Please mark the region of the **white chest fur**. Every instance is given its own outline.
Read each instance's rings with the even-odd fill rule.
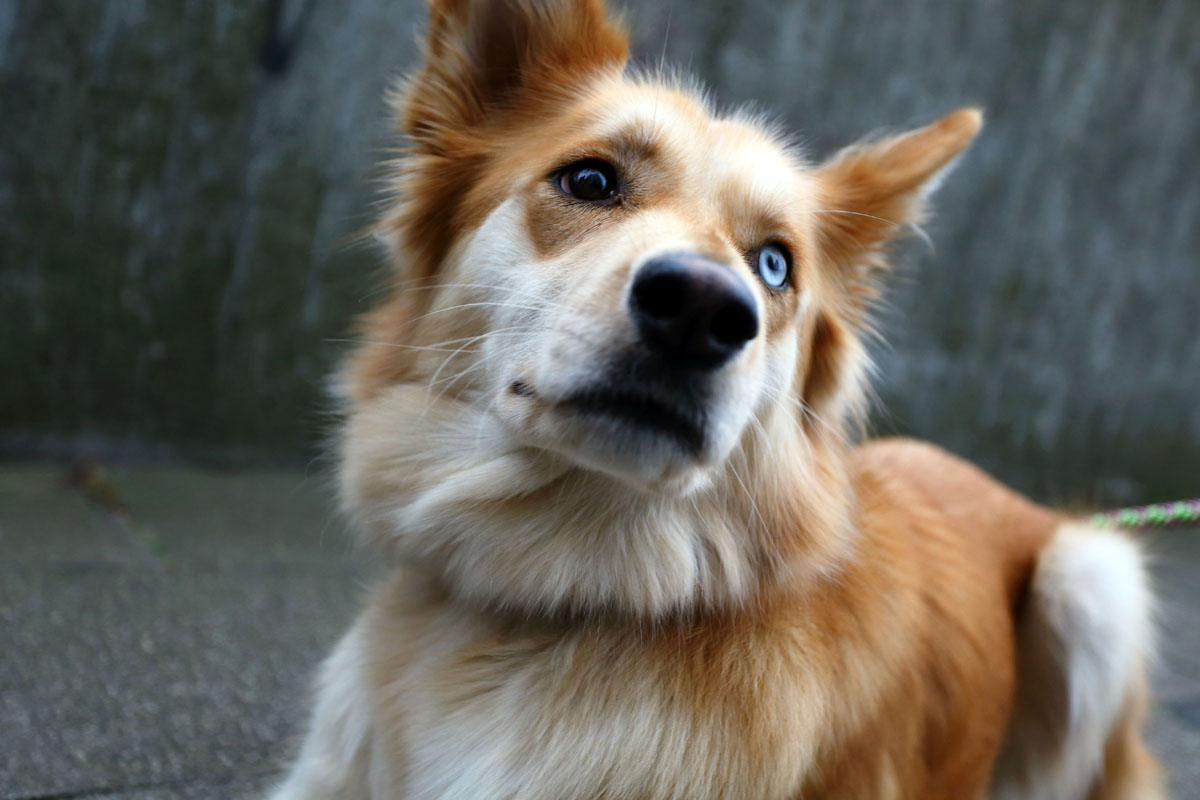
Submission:
[[[508,800],[723,798],[785,798],[794,794],[816,748],[820,702],[803,665],[773,662],[760,651],[738,651],[731,640],[694,642],[696,650],[677,637],[583,629],[565,631],[499,623],[443,606],[374,604],[341,646],[359,653],[359,710],[370,717],[360,762],[374,798]]]

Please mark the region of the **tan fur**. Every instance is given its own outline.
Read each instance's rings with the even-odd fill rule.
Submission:
[[[395,166],[396,201],[379,226],[396,264],[389,298],[363,323],[365,341],[343,373],[342,495],[371,549],[393,567],[325,669],[312,735],[278,798],[479,798],[651,800],[838,798],[982,798],[1041,775],[1018,744],[1051,729],[1027,714],[1023,647],[1043,647],[1027,604],[1072,596],[1057,580],[1077,564],[1062,518],[1011,493],[973,467],[928,445],[895,439],[853,448],[848,442],[863,409],[866,358],[862,338],[890,240],[922,216],[926,196],[982,125],[979,111],[961,110],[919,131],[852,147],[814,167],[752,118],[721,116],[678,81],[625,76],[626,38],[596,0],[432,0],[426,64],[397,95],[397,114],[411,149]],[[746,281],[762,321],[757,335],[713,380],[703,447],[688,455],[580,422],[562,400],[622,357],[634,340],[625,302],[631,275],[654,254],[683,250],[726,264]],[[1157,774],[1137,735],[1145,698],[1135,674],[1093,774],[1078,775],[1097,800],[1159,796]],[[622,193],[603,208],[563,197],[555,171],[582,159],[603,159],[621,170]],[[792,286],[770,291],[752,272],[752,254],[766,241],[783,242],[793,254]],[[1100,681],[1083,700],[1102,710],[1111,699]],[[1140,598],[1140,572],[1116,570]],[[1037,571],[1053,542],[1057,570]],[[1001,751],[1011,755],[1012,776],[995,766]],[[1117,631],[1137,633],[1140,618],[1131,615]]]
[[[1127,798],[1164,798],[1161,771],[1156,761],[1147,749],[1141,738],[1141,731],[1145,721],[1148,692],[1143,684],[1135,687],[1106,742],[1103,764],[1103,778],[1095,783],[1087,800],[1123,800]]]

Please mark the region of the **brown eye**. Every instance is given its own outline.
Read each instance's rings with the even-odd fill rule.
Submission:
[[[606,162],[593,159],[572,164],[560,171],[557,178],[557,184],[561,191],[573,198],[591,203],[605,203],[613,200],[617,193],[618,183],[614,167]]]

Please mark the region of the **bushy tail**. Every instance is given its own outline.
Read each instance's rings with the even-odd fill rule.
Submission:
[[[1072,523],[1061,526],[1041,551],[1017,629],[1017,691],[1012,720],[993,778],[993,800],[1160,800],[1165,797],[1157,765],[1142,744],[1140,732],[1146,705],[1145,665],[1152,647],[1152,600],[1139,547],[1122,533]]]

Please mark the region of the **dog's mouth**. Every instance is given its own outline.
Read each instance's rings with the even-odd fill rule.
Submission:
[[[599,387],[574,393],[558,404],[561,409],[581,416],[600,418],[637,433],[664,437],[673,441],[690,455],[697,456],[703,451],[705,440],[703,414],[681,400],[673,400],[642,391]]]

